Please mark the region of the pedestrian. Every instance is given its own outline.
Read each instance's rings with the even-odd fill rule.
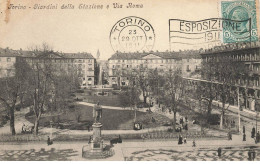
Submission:
[[[179,137],[178,144],[182,144],[183,142],[182,141],[182,137],[179,133]]]
[[[258,143],[260,139],[260,137],[259,130],[256,135],[256,143]]]
[[[218,153],[218,157],[222,157],[221,156],[222,149],[220,148],[219,147],[217,151]]]
[[[255,127],[253,127],[251,133],[251,138],[254,138],[255,136]]]
[[[48,146],[53,144],[53,143],[50,138],[49,135],[47,139],[47,144]]]
[[[184,144],[188,143],[187,142],[187,138],[185,136],[184,140]]]
[[[244,132],[243,137],[243,141],[246,141],[246,134]]]
[[[90,136],[88,144],[89,143],[90,145],[92,138],[91,136]]]
[[[25,124],[23,122],[22,131],[23,132],[25,132]]]
[[[196,147],[195,139],[193,139],[193,142],[192,147]]]
[[[180,124],[184,125],[183,124],[183,118],[181,116],[180,120]]]
[[[188,122],[188,119],[186,115],[185,118],[185,122]]]
[[[243,124],[243,133],[245,133],[245,126]]]
[[[188,130],[188,124],[186,123],[184,127],[185,127],[185,130]]]

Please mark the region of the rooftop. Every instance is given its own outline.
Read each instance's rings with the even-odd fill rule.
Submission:
[[[112,55],[109,59],[110,60],[118,60],[122,59],[126,60],[141,59],[146,56],[150,55],[154,55],[164,59],[172,59],[195,58],[200,58],[198,51],[192,51],[174,52],[160,52],[156,51],[158,52],[146,52],[138,53],[140,52],[130,53],[124,53],[118,52]]]
[[[43,58],[47,57],[56,58],[66,58],[83,59],[94,59],[94,57],[89,53],[66,53],[50,51],[49,52],[37,51],[32,51],[18,50],[14,50],[7,48],[4,49],[0,48],[0,57],[36,57]]]

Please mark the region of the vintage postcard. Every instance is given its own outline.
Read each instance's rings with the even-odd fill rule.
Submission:
[[[260,31],[260,0],[113,0],[0,0],[0,161],[260,161]]]

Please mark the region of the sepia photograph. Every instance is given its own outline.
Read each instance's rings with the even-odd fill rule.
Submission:
[[[0,0],[0,161],[134,161],[260,161],[260,13],[260,0],[113,0]]]

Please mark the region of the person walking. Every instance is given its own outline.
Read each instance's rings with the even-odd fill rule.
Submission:
[[[179,138],[178,143],[179,145],[183,143],[182,138],[182,137],[179,133]]]
[[[53,142],[50,138],[49,135],[47,139],[47,144],[48,146],[53,144]]]
[[[245,132],[245,125],[243,125],[243,135]]]
[[[246,134],[244,132],[243,137],[243,141],[246,141]]]
[[[194,138],[193,141],[192,147],[196,147],[196,143]]]
[[[187,142],[187,138],[185,136],[184,138],[184,144],[188,143]]]
[[[253,127],[251,133],[251,138],[255,138],[255,127]]]

